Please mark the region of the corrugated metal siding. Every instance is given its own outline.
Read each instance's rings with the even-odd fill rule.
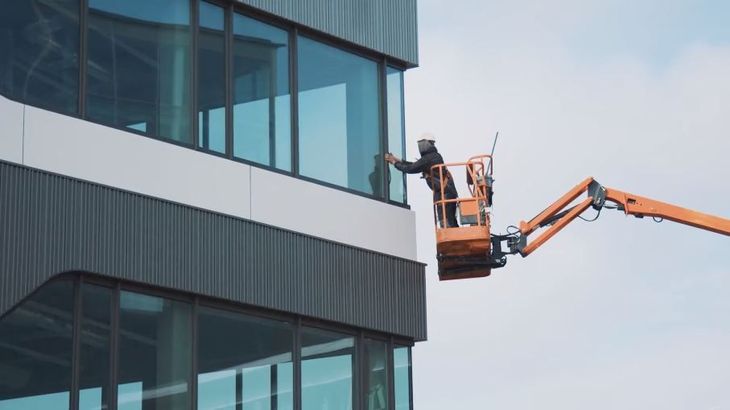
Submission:
[[[280,0],[276,1],[266,0],[237,0],[242,3],[346,40],[402,60],[413,65],[418,65],[417,16],[416,0]]]
[[[273,227],[7,163],[0,162],[0,314],[4,313],[57,273],[82,271],[289,312],[422,340],[426,338],[426,313],[424,267],[419,263],[336,243]]]

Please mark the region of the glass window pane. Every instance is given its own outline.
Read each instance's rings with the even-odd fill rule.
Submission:
[[[406,159],[405,144],[405,130],[403,88],[403,72],[388,66],[387,71],[387,94],[388,136],[388,151],[403,159]],[[389,165],[389,195],[390,200],[404,204],[407,202],[406,191],[406,178],[405,174],[398,170],[393,165]]]
[[[83,283],[82,290],[82,306],[79,368],[79,410],[98,410],[108,408],[109,400],[109,389],[110,385],[109,374],[111,311],[111,301],[112,293],[111,289]]]
[[[89,28],[87,78],[88,118],[118,127],[137,130],[147,135],[166,138],[181,142],[190,143],[190,55],[189,1],[185,0],[89,0]]]
[[[29,409],[62,410],[69,410],[72,354],[73,302],[73,282],[69,280],[56,280],[45,285],[33,295],[0,321],[0,401],[0,410],[25,410]]]
[[[120,296],[119,339],[119,363],[118,410],[172,410],[189,408],[189,393],[188,382],[191,364],[191,306],[187,303],[156,297],[123,291]]]
[[[365,410],[386,410],[388,407],[388,380],[387,373],[388,369],[387,362],[387,343],[381,341],[366,339],[364,348],[365,360],[367,367],[367,374],[365,377]]]
[[[304,328],[301,335],[301,355],[302,359],[301,370],[302,410],[338,409],[345,410],[353,408],[354,337],[316,329]]]
[[[200,0],[199,9],[198,66],[198,77],[197,81],[198,93],[198,145],[204,148],[221,153],[225,153],[225,126],[226,116],[225,105],[226,101],[224,15],[224,8],[205,2]]]
[[[65,113],[76,113],[78,108],[79,50],[79,0],[7,0],[2,2],[2,12],[0,12],[0,93],[22,102]]]
[[[233,120],[234,156],[284,170],[291,170],[291,131],[289,77],[289,59],[288,32],[241,15],[234,13],[233,76],[234,97]]]
[[[411,410],[411,368],[410,347],[396,347],[394,350],[394,374],[395,402],[396,410]]]
[[[380,197],[383,197],[382,178],[384,163],[381,154],[378,70],[378,63],[304,37],[298,38],[299,123],[299,153],[300,173],[305,176]]]
[[[293,369],[292,362],[293,328],[289,323],[255,317],[209,308],[201,308],[199,312],[198,361],[198,410],[293,410]]]

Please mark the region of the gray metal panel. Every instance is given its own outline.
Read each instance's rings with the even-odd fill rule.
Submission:
[[[249,221],[8,163],[0,162],[0,316],[57,273],[82,271],[289,312],[422,340],[426,339],[426,314],[424,266],[419,263],[312,237]]]
[[[412,65],[418,65],[417,17],[416,0],[243,0],[237,0],[242,3],[354,43],[402,60]]]

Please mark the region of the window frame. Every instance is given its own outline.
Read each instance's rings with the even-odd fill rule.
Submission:
[[[293,397],[293,410],[302,409],[301,341],[303,328],[333,333],[352,338],[354,342],[353,350],[352,389],[353,410],[363,409],[367,399],[364,384],[369,371],[364,352],[366,339],[382,342],[386,347],[388,406],[394,408],[395,392],[394,363],[393,356],[395,348],[408,348],[409,360],[411,367],[409,374],[409,395],[411,410],[413,405],[412,364],[412,347],[415,341],[394,335],[345,325],[292,313],[278,311],[170,289],[116,279],[88,272],[71,272],[57,275],[29,295],[24,301],[37,294],[43,286],[57,280],[70,281],[73,290],[71,302],[73,307],[70,376],[69,409],[78,409],[80,392],[81,332],[83,313],[83,288],[87,285],[102,287],[110,290],[110,299],[109,380],[110,386],[107,398],[110,408],[115,409],[118,401],[120,329],[120,292],[128,292],[190,304],[189,326],[191,358],[188,380],[190,408],[197,408],[198,398],[197,380],[198,372],[199,315],[201,307],[226,313],[242,315],[250,318],[276,321],[286,325],[292,333]],[[5,314],[0,320],[18,308],[19,304]]]
[[[243,164],[299,179],[304,181],[405,209],[411,209],[406,193],[406,203],[390,200],[387,179],[388,171],[382,173],[382,195],[371,194],[301,175],[299,171],[299,144],[298,59],[298,37],[302,36],[314,41],[377,63],[378,81],[378,110],[380,117],[380,155],[387,153],[387,88],[385,78],[388,66],[405,72],[412,64],[370,49],[361,45],[303,25],[280,16],[237,2],[228,2],[224,0],[187,0],[190,14],[189,25],[189,45],[187,49],[190,54],[188,66],[189,73],[188,84],[190,88],[187,110],[190,116],[187,142],[161,136],[149,135],[141,131],[89,118],[87,97],[88,79],[89,0],[79,0],[78,106],[75,113],[65,113],[36,105],[28,104],[11,96],[2,95],[10,100],[85,121],[222,158]],[[289,58],[290,132],[291,170],[286,170],[233,156],[232,58],[233,12],[288,32],[289,38]],[[197,112],[198,97],[197,78],[199,67],[199,1],[203,1],[223,8],[225,45],[226,91],[225,153],[199,147],[197,133],[199,124]]]

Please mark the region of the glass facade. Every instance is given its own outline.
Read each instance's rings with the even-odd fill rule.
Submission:
[[[348,333],[334,325],[325,329],[296,324],[305,319],[292,315],[261,316],[233,306],[223,309],[218,302],[213,307],[203,298],[181,294],[154,295],[130,289],[117,282],[95,279],[91,284],[83,273],[56,279],[45,285],[0,320],[0,410],[102,410],[114,407],[119,410],[320,410],[325,409],[410,410],[410,348],[387,341]]]
[[[141,294],[123,291],[120,296],[119,329],[119,371],[117,407],[120,410],[146,409],[151,410],[171,410],[188,408],[190,397],[188,382],[192,357],[191,344],[192,332],[191,305],[184,302]]]
[[[385,162],[381,153],[378,64],[373,61],[325,44],[300,36],[298,40],[299,159],[300,171],[302,175],[379,197],[383,195],[382,184],[382,174]]]
[[[393,351],[394,384],[395,398],[395,410],[412,410],[411,377],[411,352],[409,347],[401,346],[396,346]]]
[[[302,410],[336,409],[347,410],[353,408],[354,390],[353,372],[355,367],[354,358],[355,339],[351,336],[310,328],[304,328],[301,337],[302,348],[301,352],[302,362]]]
[[[405,144],[404,98],[403,81],[403,71],[388,66],[386,71],[387,101],[388,152],[392,153],[400,158],[406,159]],[[402,172],[396,169],[394,165],[388,165],[389,199],[396,202],[405,204],[407,202],[406,183],[406,175]]]
[[[226,77],[225,38],[225,14],[223,8],[204,1],[199,1],[198,57],[197,83],[198,97],[197,102],[198,124],[198,143],[200,147],[219,153],[226,153]]]
[[[56,410],[68,410],[70,403],[73,339],[74,295],[74,282],[69,280],[60,280],[46,285],[21,305],[0,321],[0,410],[24,410],[33,409]]]
[[[371,410],[386,410],[389,408],[388,403],[388,370],[387,361],[388,347],[386,342],[369,339],[365,339],[364,346],[365,362],[367,365],[366,369],[367,373],[365,377],[365,405],[364,409]]]
[[[382,159],[387,150],[404,157],[403,73],[381,55],[361,56],[344,43],[337,46],[297,33],[293,25],[279,21],[264,21],[245,14],[245,6],[224,7],[211,0],[6,0],[0,20],[0,93],[16,100],[126,130],[288,173],[374,198],[406,204],[405,177]]]
[[[124,0],[88,0],[89,10],[89,24],[87,74],[87,115],[89,119],[122,128],[132,129],[148,135],[190,144],[190,65],[190,6],[188,0]]]
[[[289,81],[289,51],[287,31],[272,26],[242,15],[235,12],[233,23],[233,84],[234,94],[233,117],[233,153],[236,157],[288,171],[291,167],[291,129]]]
[[[209,308],[201,308],[199,314],[198,370],[197,374],[198,392],[198,410],[231,409],[229,410],[292,410],[294,406],[293,399],[293,350],[294,327],[289,323],[265,319]]]
[[[73,114],[78,112],[79,68],[79,0],[7,0],[2,2],[0,17],[0,93],[17,100],[63,113]]]
[[[97,410],[109,408],[111,388],[110,372],[111,332],[112,304],[112,289],[84,283],[82,287],[82,307],[80,315],[81,327],[79,340],[80,344],[79,355],[79,410]]]

